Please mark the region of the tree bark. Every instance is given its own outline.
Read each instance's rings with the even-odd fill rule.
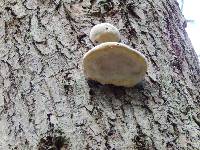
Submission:
[[[185,30],[186,22],[180,11],[178,4],[175,0],[91,0],[13,0],[0,0],[0,114],[0,149],[11,149],[26,150],[37,149],[41,150],[50,149],[70,149],[74,150],[91,149],[114,149],[118,150],[129,149],[155,149],[159,150],[172,149],[200,149],[200,69],[198,59]],[[122,42],[142,52],[148,58],[148,70],[144,81],[132,88],[117,87],[110,85],[102,85],[93,81],[87,81],[83,75],[82,66],[82,56],[94,46],[88,37],[91,27],[102,22],[108,22],[114,25],[120,30]]]

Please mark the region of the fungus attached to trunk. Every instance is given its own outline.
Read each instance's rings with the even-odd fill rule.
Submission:
[[[91,50],[86,53],[83,59],[83,64],[84,72],[87,78],[90,79],[95,80],[103,84],[112,84],[118,86],[122,86],[129,87],[133,86],[142,80],[147,70],[147,63],[145,57],[139,52],[123,44],[115,42],[107,42],[99,45],[95,47]]]
[[[118,42],[120,39],[120,34],[117,28],[112,25],[108,23],[101,23],[96,25],[91,29],[90,36],[91,41],[95,44],[99,44],[105,42]]]
[[[91,31],[90,37],[92,40],[94,39],[101,43],[86,53],[83,58],[83,68],[85,76],[89,79],[97,81],[103,84],[112,84],[118,86],[131,87],[135,85],[141,81],[144,77],[145,74],[147,70],[147,61],[144,55],[137,51],[124,44],[116,42],[111,42],[113,37],[113,41],[119,41],[119,35],[116,31],[116,35],[104,32],[102,35],[100,32],[101,31],[96,29],[98,25],[96,25]],[[102,38],[97,38],[98,36]],[[100,42],[104,41],[104,43]],[[101,23],[100,26],[102,25]]]

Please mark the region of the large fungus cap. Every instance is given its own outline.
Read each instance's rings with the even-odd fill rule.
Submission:
[[[120,39],[120,34],[117,28],[112,25],[108,23],[100,23],[102,24],[98,24],[94,26],[91,30],[90,34],[90,38],[93,43],[98,44],[106,42],[118,42]]]
[[[127,46],[127,45],[115,42],[107,42],[99,45],[95,47],[84,55],[83,62],[83,66],[84,72],[87,78],[93,80],[97,81],[103,84],[112,84],[117,86],[121,86],[130,87],[135,85],[140,82],[143,78],[147,70],[147,62],[143,54]]]

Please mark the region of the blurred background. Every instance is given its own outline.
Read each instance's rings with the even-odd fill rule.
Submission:
[[[177,0],[182,11],[187,21],[187,27],[186,29],[188,34],[190,38],[194,48],[200,60],[200,28],[200,0]]]

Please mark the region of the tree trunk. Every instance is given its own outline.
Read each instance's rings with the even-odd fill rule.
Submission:
[[[120,150],[139,149],[155,149],[159,150],[172,149],[200,149],[200,69],[197,57],[185,30],[186,22],[180,11],[178,4],[175,0],[91,0],[13,0],[0,0],[0,114],[0,149],[5,150],[11,149],[26,150],[36,149],[43,150],[49,149],[53,150],[66,149],[78,150],[89,149],[112,149]],[[91,27],[102,22],[107,22],[113,24],[120,30],[122,42],[140,51],[148,58],[148,70],[144,81],[132,88],[117,87],[109,85],[102,85],[93,81],[87,81],[83,75],[82,66],[82,56],[94,46],[88,37]]]

